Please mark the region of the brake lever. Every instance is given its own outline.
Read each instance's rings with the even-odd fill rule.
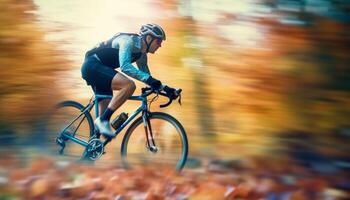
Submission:
[[[181,105],[179,106],[183,105],[181,103],[181,94],[179,94],[178,99],[178,103]]]
[[[160,108],[163,108],[168,106],[173,102],[171,101],[176,100],[176,97],[175,99],[169,98],[166,93],[162,93],[160,90],[158,94],[163,96],[168,97],[169,100],[167,103],[160,105]],[[181,95],[182,89],[180,89],[176,90],[176,92],[177,97],[178,99],[179,97],[178,102],[181,106]]]
[[[179,90],[176,90],[177,97],[178,99],[179,97],[178,102],[181,106],[181,95],[182,89],[178,89]]]

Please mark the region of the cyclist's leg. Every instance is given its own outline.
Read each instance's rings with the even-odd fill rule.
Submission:
[[[104,65],[99,61],[93,57],[88,57],[84,63],[82,69],[82,77],[86,80],[88,84],[92,85],[96,94],[113,95],[113,90],[120,90],[111,100],[108,105],[107,109],[104,109],[106,101],[99,106],[104,111],[97,120],[94,124],[100,129],[101,133],[109,136],[113,136],[112,131],[109,125],[109,120],[114,111],[122,105],[133,93],[136,87],[134,82],[125,76],[119,73],[113,69],[109,67]]]
[[[122,74],[121,73],[117,73],[114,77],[111,84],[111,88],[114,90],[118,90],[119,91],[111,100],[108,106],[108,108],[109,108],[114,111],[120,107],[134,92],[136,88],[134,81],[133,81]]]
[[[120,91],[115,95],[114,95],[109,103],[107,108],[100,116],[95,122],[96,127],[100,130],[101,133],[107,136],[114,136],[114,134],[109,124],[109,121],[112,115],[115,111],[118,108],[132,95],[136,87],[133,81],[132,81],[125,76],[119,73],[117,73],[113,78],[111,82],[112,82],[109,88],[110,92],[112,93],[112,89]]]
[[[88,85],[91,85],[93,90],[95,94],[104,95],[108,95],[113,96],[113,92],[111,87],[112,81],[114,77],[118,72],[111,68],[102,64],[99,60],[92,56],[86,58],[82,67],[82,76],[86,81]],[[111,99],[102,99],[104,100],[100,100],[98,104],[99,108],[99,116],[104,113]]]
[[[104,99],[100,101],[99,104],[99,116],[101,116],[104,111],[105,111],[109,104],[111,100],[112,99]]]

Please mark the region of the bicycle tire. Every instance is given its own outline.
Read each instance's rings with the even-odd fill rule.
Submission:
[[[133,168],[133,165],[141,165],[143,166],[148,163],[152,165],[155,163],[159,166],[158,164],[175,166],[177,171],[181,171],[185,165],[187,160],[188,152],[188,142],[185,130],[179,121],[170,115],[165,113],[159,112],[150,113],[150,121],[152,128],[156,145],[160,148],[159,151],[162,155],[160,156],[154,154],[158,154],[158,152],[150,154],[146,153],[141,155],[141,160],[139,163],[138,161],[134,162],[134,159],[140,155],[138,155],[130,152],[133,147],[138,148],[137,144],[131,147],[131,140],[131,136],[134,140],[132,142],[135,142],[135,139],[144,139],[141,143],[146,142],[147,144],[145,135],[137,135],[138,128],[143,128],[142,121],[143,123],[142,116],[135,120],[130,126],[127,130],[122,141],[121,152],[122,163],[124,167],[128,169]],[[165,148],[168,148],[168,146],[165,147],[164,144],[176,147],[176,145],[172,139],[177,139],[172,137],[170,143],[165,140],[164,134],[170,135],[173,131],[168,125],[172,125],[178,135],[181,145],[181,150],[174,152],[174,155],[170,155],[171,158],[168,158]],[[142,158],[142,156],[150,156],[148,155],[154,156],[156,160],[150,162],[146,159],[154,159],[152,158]],[[167,130],[160,133],[158,129],[160,126],[162,130]],[[154,120],[159,120],[162,122],[157,125],[157,121]],[[144,129],[141,132],[145,133]],[[168,160],[170,159],[176,159],[174,160]],[[165,122],[168,123],[161,124]],[[130,158],[132,156],[135,158]],[[145,149],[147,150],[147,146]]]
[[[69,140],[64,140],[65,149],[61,152],[62,147],[58,144],[57,140],[60,135],[60,133],[75,117],[79,116],[84,109],[83,105],[77,102],[73,101],[64,101],[57,104],[49,113],[46,119],[45,127],[44,132],[45,136],[44,140],[49,151],[48,153],[55,155],[59,155],[60,154],[68,158],[77,160],[81,159],[86,148]],[[94,123],[91,115],[89,112],[85,112],[82,116],[83,118],[82,120],[78,120],[72,124],[73,126],[69,127],[68,132],[71,127],[71,135],[80,139],[87,141],[93,136],[94,132]],[[78,129],[73,133],[73,129],[78,127]],[[80,121],[82,123],[79,125]]]

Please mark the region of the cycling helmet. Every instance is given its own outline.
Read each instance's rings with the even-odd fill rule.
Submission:
[[[161,38],[162,40],[166,40],[166,36],[164,31],[162,27],[159,25],[152,23],[143,25],[142,26],[140,30],[140,35],[144,37],[148,35],[150,35],[157,38]]]

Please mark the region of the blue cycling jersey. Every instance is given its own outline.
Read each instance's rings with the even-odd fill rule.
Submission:
[[[142,37],[136,34],[124,33],[119,33],[114,36],[110,39],[106,41],[100,43],[94,48],[90,50],[86,53],[86,56],[96,56],[101,63],[107,66],[112,68],[116,68],[120,67],[121,71],[129,76],[141,81],[146,82],[150,75],[150,72],[147,63],[147,54],[141,52],[142,42]],[[136,62],[138,68],[134,67],[131,63]]]

